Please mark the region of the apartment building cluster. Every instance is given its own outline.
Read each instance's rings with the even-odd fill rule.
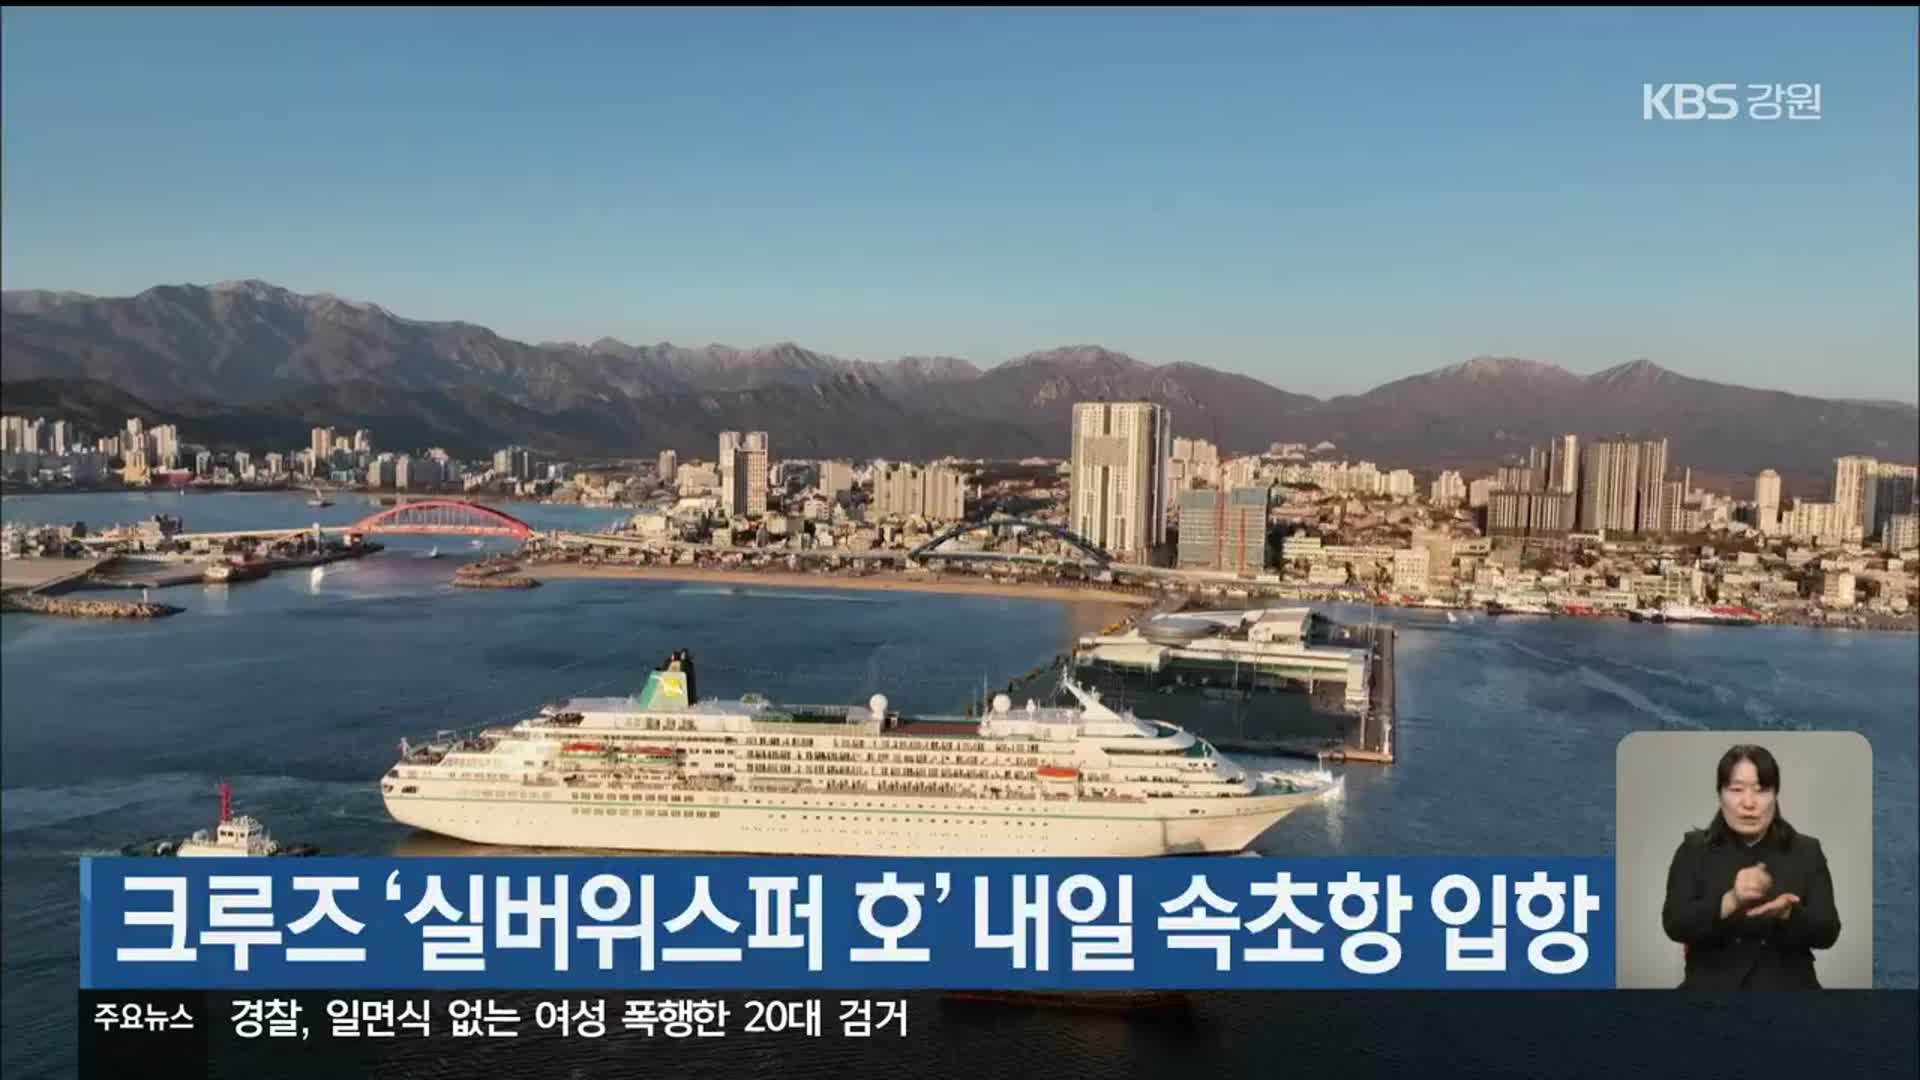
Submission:
[[[1822,543],[1876,543],[1892,551],[1912,548],[1920,537],[1920,492],[1915,480],[1920,467],[1884,462],[1864,455],[1837,458],[1830,497],[1820,500],[1796,498],[1790,508],[1782,509],[1781,478],[1771,469],[1757,475],[1754,488],[1755,525],[1763,535]]]

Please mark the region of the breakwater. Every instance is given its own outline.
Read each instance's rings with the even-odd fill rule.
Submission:
[[[471,588],[524,589],[538,587],[541,583],[536,579],[525,575],[515,574],[490,574],[478,576],[456,576],[451,583],[458,587]]]
[[[47,596],[28,592],[9,592],[0,597],[0,610],[86,618],[159,618],[179,613],[185,609],[172,605],[140,601],[97,600]]]

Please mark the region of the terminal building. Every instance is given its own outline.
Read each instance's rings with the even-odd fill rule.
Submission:
[[[1101,692],[1110,705],[1133,708],[1142,716],[1178,724],[1223,745],[1291,752],[1357,750],[1392,758],[1391,694],[1381,689],[1392,681],[1390,632],[1343,626],[1304,607],[1175,613],[1149,618],[1123,632],[1094,634],[1080,638],[1071,658],[1075,679]]]

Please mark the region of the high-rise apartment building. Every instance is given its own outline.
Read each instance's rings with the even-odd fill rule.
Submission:
[[[159,425],[152,429],[151,435],[154,455],[159,465],[166,468],[173,468],[179,461],[180,453],[177,427],[173,425]]]
[[[673,484],[677,471],[677,453],[671,449],[661,450],[658,459],[658,471],[659,481],[663,484]]]
[[[1869,537],[1880,537],[1890,519],[1896,516],[1912,513],[1916,508],[1916,467],[1912,465],[1904,466],[1880,462],[1876,476],[1872,515],[1867,529],[1862,531]]]
[[[965,476],[957,470],[943,466],[921,466],[909,464],[891,464],[875,471],[873,482],[873,509],[880,518],[919,517],[935,522],[958,521],[964,517],[965,497]]]
[[[532,460],[530,452],[523,447],[514,446],[497,450],[494,455],[493,466],[496,477],[514,480],[527,480],[532,478]]]
[[[731,515],[750,515],[764,513],[766,505],[768,437],[765,431],[751,432],[722,431],[719,436],[719,450],[717,465],[719,470],[721,505]],[[740,473],[743,463],[749,474],[757,470],[758,498],[747,488],[753,481],[752,476]],[[758,510],[748,509],[757,504]],[[750,455],[742,459],[742,452]]]
[[[851,462],[833,460],[820,462],[817,486],[821,493],[830,498],[853,489],[854,471]]]
[[[727,512],[733,516],[759,517],[767,512],[769,489],[769,456],[766,432],[748,432],[742,436],[730,432],[721,434],[723,446],[728,442],[727,436],[734,435],[732,457],[722,462],[729,467],[722,473],[722,486]]]
[[[1636,527],[1636,501],[1640,486],[1640,444],[1623,437],[1596,440],[1587,445],[1581,457],[1579,496],[1578,527],[1584,531],[1633,532]]]
[[[1226,491],[1215,489],[1185,491],[1179,497],[1179,537],[1177,563],[1179,568],[1258,574],[1267,566],[1267,524],[1271,501],[1270,487],[1245,487]]]
[[[1848,456],[1836,459],[1833,501],[1840,516],[1840,527],[1844,530],[1858,525],[1864,534],[1871,526],[1875,516],[1879,463],[1871,457],[1859,456]]]
[[[1549,446],[1549,455],[1547,488],[1566,493],[1577,493],[1579,482],[1579,437],[1573,434],[1566,434],[1555,439]]]
[[[1638,483],[1635,523],[1635,531],[1643,535],[1653,535],[1665,532],[1667,523],[1667,501],[1668,439],[1662,438],[1644,441],[1639,444]]]
[[[1435,506],[1457,504],[1465,501],[1468,494],[1467,484],[1460,473],[1456,471],[1442,471],[1430,487],[1430,500]]]
[[[1201,486],[1219,487],[1219,456],[1217,447],[1204,439],[1174,438],[1172,442],[1169,469],[1170,490],[1175,494]]]
[[[1076,404],[1073,416],[1069,527],[1082,538],[1125,561],[1147,561],[1165,542],[1170,484],[1166,467],[1171,455],[1171,422],[1168,409],[1150,402],[1092,402]]]
[[[1756,528],[1764,535],[1771,536],[1780,532],[1781,479],[1778,473],[1770,468],[1759,473],[1755,480]]]

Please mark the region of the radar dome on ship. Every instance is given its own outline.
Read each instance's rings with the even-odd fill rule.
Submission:
[[[993,698],[992,706],[994,713],[999,714],[1005,714],[1010,711],[1012,702],[1009,696],[1005,692],[997,695]]]
[[[870,712],[876,716],[885,716],[889,700],[884,695],[875,693],[870,699],[868,705]]]

